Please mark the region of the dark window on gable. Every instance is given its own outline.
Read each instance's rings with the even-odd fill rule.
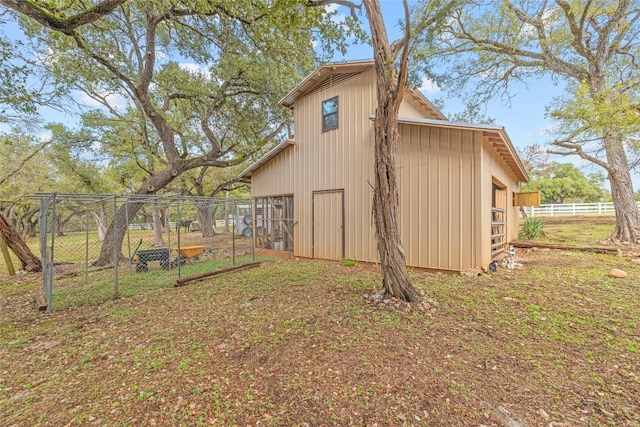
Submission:
[[[323,132],[338,128],[338,96],[333,98],[329,99],[322,102],[322,130]]]

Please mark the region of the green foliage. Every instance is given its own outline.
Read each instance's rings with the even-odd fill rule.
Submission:
[[[137,192],[145,180],[182,159],[181,173],[196,169],[178,183],[182,188],[170,190],[206,196],[224,181],[213,181],[211,171],[199,173],[199,166],[211,168],[232,167],[259,156],[282,137],[278,131],[290,117],[276,102],[309,71],[316,66],[318,41],[327,53],[330,45],[343,49],[349,37],[358,35],[361,31],[351,17],[346,22],[334,19],[337,11],[328,11],[323,7],[306,7],[306,2],[299,0],[278,2],[235,0],[210,3],[195,1],[180,2],[179,13],[174,13],[172,4],[156,3],[152,12],[141,3],[129,2],[99,20],[100,25],[87,25],[76,28],[79,39],[52,33],[33,21],[23,18],[21,24],[41,56],[55,50],[56,55],[43,64],[52,75],[82,91],[93,107],[81,109],[81,128],[73,131],[61,130],[58,136],[68,144],[84,144],[83,158],[99,161],[101,166],[121,172],[120,187],[127,192]],[[82,13],[86,4],[68,3],[64,8],[65,17]],[[150,34],[156,35],[143,41]]]
[[[342,265],[351,267],[356,265],[356,261],[352,259],[346,258],[342,258],[341,261],[340,261]]]
[[[640,27],[635,2],[575,0],[569,1],[532,2],[516,0],[505,0],[497,2],[468,2],[454,13],[434,45],[426,47],[424,67],[430,74],[442,70],[432,78],[448,91],[463,94],[467,98],[480,103],[500,97],[509,98],[513,87],[531,81],[536,85],[535,79],[546,78],[563,88],[564,96],[548,100],[547,115],[556,121],[553,138],[554,154],[573,155],[606,170],[611,177],[612,192],[618,213],[626,206],[631,206],[632,191],[629,186],[629,165],[637,165],[640,157],[640,117],[637,107],[640,103],[640,69],[636,60],[640,53],[638,38]],[[550,191],[560,199],[593,200],[598,195],[584,188],[576,194],[561,195],[570,189],[566,188]],[[631,229],[638,229],[637,212],[632,211],[620,218]],[[624,233],[619,233],[622,240],[635,240]],[[522,98],[514,102],[527,102]]]
[[[5,135],[0,136],[0,180],[0,201],[15,203],[22,202],[25,196],[41,190],[50,184],[54,171],[47,162],[43,150],[48,142],[37,141],[33,136],[14,129]]]
[[[519,238],[534,239],[545,236],[545,223],[539,219],[533,218],[528,218],[524,220],[521,232],[520,233]]]
[[[539,190],[541,194],[542,203],[552,203],[559,204],[573,202],[598,202],[606,195],[602,185],[604,178],[601,173],[592,173],[585,175],[571,163],[551,163],[548,167],[532,179],[527,188],[533,190]]]
[[[466,104],[465,110],[454,114],[448,118],[452,121],[471,123],[478,124],[494,124],[496,120],[492,118],[485,115],[480,104],[475,102],[470,102]]]

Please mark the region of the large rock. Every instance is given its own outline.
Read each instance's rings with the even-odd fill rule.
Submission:
[[[609,271],[609,276],[611,276],[617,278],[625,278],[627,277],[627,273],[623,270],[614,268]]]

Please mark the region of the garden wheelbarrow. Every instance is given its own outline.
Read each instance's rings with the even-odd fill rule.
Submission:
[[[136,262],[136,272],[140,273],[143,272],[147,272],[149,268],[148,263],[152,261],[159,261],[161,268],[167,270],[171,269],[173,266],[170,258],[171,248],[159,248],[140,250],[139,249],[142,242],[142,238],[131,259],[132,264]]]
[[[178,257],[174,260],[174,265],[184,265],[188,262],[194,262],[199,260],[199,256],[204,252],[205,246],[185,246],[178,248]]]

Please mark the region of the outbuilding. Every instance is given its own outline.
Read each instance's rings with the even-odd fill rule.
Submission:
[[[377,104],[373,61],[354,61],[321,66],[284,97],[279,104],[293,112],[295,136],[279,144],[243,172],[241,178],[251,181],[253,202],[254,239],[256,250],[286,251],[296,256],[336,260],[345,258],[370,262],[378,261],[375,231],[371,215],[374,156],[374,115]],[[519,212],[514,202],[521,183],[530,179],[503,126],[451,122],[418,91],[408,90],[399,111],[399,133],[397,161],[401,239],[409,266],[438,270],[463,271],[487,265],[504,250],[508,242],[517,237]]]

